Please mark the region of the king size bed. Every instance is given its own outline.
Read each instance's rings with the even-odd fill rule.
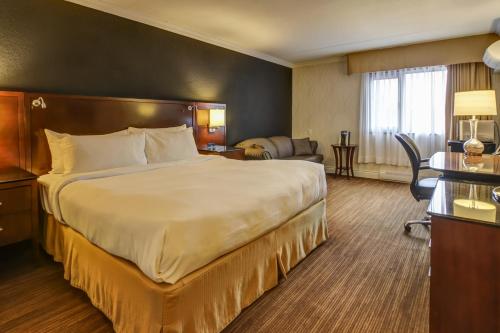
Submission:
[[[85,291],[93,304],[109,318],[117,332],[220,332],[245,308],[270,289],[309,253],[328,238],[325,211],[326,181],[322,165],[300,161],[238,161],[216,156],[201,156],[194,154],[168,161],[154,160],[153,154],[161,154],[158,149],[148,148],[148,132],[134,139],[146,138],[147,163],[101,167],[106,157],[93,156],[98,161],[94,169],[78,169],[83,157],[75,156],[69,163],[73,168],[71,172],[48,173],[52,164],[44,129],[80,135],[111,133],[132,126],[144,129],[155,128],[192,127],[197,138],[194,110],[204,106],[200,103],[52,95],[42,95],[45,108],[30,107],[28,118],[30,138],[31,169],[39,175],[42,203],[45,212],[43,245],[54,260],[63,263],[65,277],[72,285]],[[121,137],[97,142],[101,147],[105,144],[127,140]],[[79,137],[71,136],[74,145],[82,144]],[[37,95],[28,95],[29,106]],[[130,133],[119,133],[131,138]],[[90,151],[84,148],[82,156]]]

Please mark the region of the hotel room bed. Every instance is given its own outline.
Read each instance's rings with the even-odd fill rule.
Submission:
[[[117,332],[217,332],[223,329],[241,310],[278,283],[279,272],[284,275],[311,251],[327,238],[324,198],[326,194],[325,175],[320,165],[301,161],[239,161],[211,156],[203,156],[190,160],[69,175],[47,175],[40,177],[45,208],[49,213],[45,237],[45,249],[64,265],[66,277],[73,285],[86,291],[93,304],[110,317]]]
[[[43,186],[42,193],[46,193],[43,204],[46,211],[54,215],[55,219],[64,223],[80,233],[92,243],[112,254],[133,261],[152,281],[173,283],[198,268],[278,227],[300,212],[323,199],[326,194],[326,183],[322,165],[295,161],[271,161],[265,162],[232,160],[217,156],[198,156],[193,159],[72,174],[48,174],[40,177],[39,181]]]
[[[64,265],[64,275],[72,285],[85,291],[93,304],[109,318],[117,332],[220,332],[245,308],[267,291],[278,284],[278,280],[328,237],[325,202],[326,188],[325,175],[321,165],[300,161],[239,161],[209,156],[159,163],[144,164],[89,172],[75,172],[64,175],[47,174],[52,164],[44,129],[75,134],[102,134],[115,132],[131,126],[146,128],[163,128],[175,126],[193,127],[195,139],[201,130],[193,126],[194,109],[220,107],[216,104],[187,102],[75,96],[26,94],[27,103],[43,97],[46,104],[43,110],[32,107],[27,112],[30,145],[27,149],[31,171],[40,175],[42,202],[45,209],[43,244],[47,252]],[[106,141],[129,140],[115,137]]]

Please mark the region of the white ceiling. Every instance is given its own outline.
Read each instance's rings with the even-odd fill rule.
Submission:
[[[494,23],[500,16],[500,0],[210,0],[67,0],[72,2],[171,31],[183,35],[288,66],[311,60],[362,50],[479,34],[495,31]],[[500,33],[500,24],[496,31]]]

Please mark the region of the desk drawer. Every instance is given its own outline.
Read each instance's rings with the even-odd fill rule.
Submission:
[[[31,186],[21,186],[17,187],[7,188],[0,190],[0,216],[24,211],[31,210]]]
[[[0,215],[0,246],[6,245],[31,238],[32,234],[31,211],[25,211],[23,212],[16,213],[5,215]]]

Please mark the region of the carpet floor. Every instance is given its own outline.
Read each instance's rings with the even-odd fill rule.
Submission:
[[[223,333],[260,332],[286,333],[299,332],[399,332],[424,333],[428,331],[429,286],[428,271],[429,264],[428,231],[417,225],[410,235],[403,232],[403,221],[424,216],[426,203],[417,203],[410,194],[408,185],[356,178],[350,180],[328,176],[327,214],[329,223],[330,239],[316,250],[288,274],[288,278],[251,305],[225,329]],[[93,307],[84,293],[72,287],[63,278],[62,266],[44,257],[41,264],[35,265],[31,262],[29,248],[24,244],[0,248],[0,332],[113,332],[112,325],[100,311]]]

